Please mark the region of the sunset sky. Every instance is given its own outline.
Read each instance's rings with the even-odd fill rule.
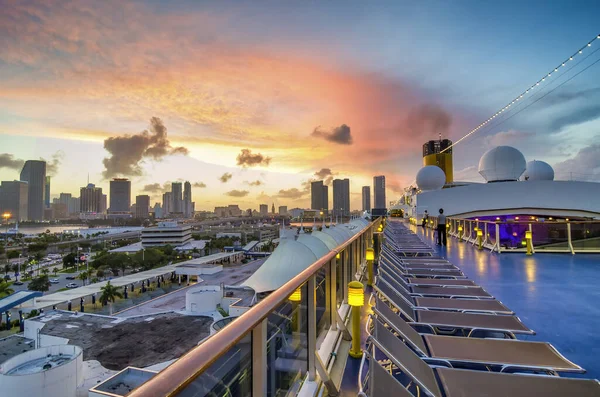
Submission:
[[[17,180],[22,160],[43,158],[53,165],[52,195],[67,192],[77,195],[88,179],[108,192],[108,180],[116,175],[132,178],[133,194],[150,194],[155,202],[169,181],[188,180],[195,184],[193,192],[197,210],[231,203],[254,209],[261,203],[302,207],[310,205],[306,182],[317,178],[350,177],[352,209],[360,209],[360,186],[371,185],[373,175],[386,174],[389,200],[412,181],[421,164],[421,145],[439,135],[456,140],[478,125],[599,33],[600,2],[594,1],[504,1],[342,2],[220,1],[216,2],[30,1],[0,0],[0,180]],[[455,179],[478,180],[476,167],[482,152],[500,143],[515,146],[529,159],[544,160],[555,166],[558,178],[600,179],[600,62],[499,126],[479,132],[454,148]],[[580,65],[548,85],[548,91],[600,58],[600,39],[582,53]]]

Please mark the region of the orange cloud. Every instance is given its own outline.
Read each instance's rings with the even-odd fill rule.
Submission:
[[[350,173],[368,176],[378,173],[402,173],[401,178],[409,180],[412,170],[398,170],[395,162],[402,156],[419,154],[422,142],[435,136],[436,131],[425,130],[429,124],[414,116],[428,117],[414,110],[429,100],[393,77],[344,68],[336,69],[305,57],[296,56],[293,48],[278,52],[254,46],[245,46],[220,38],[219,32],[229,23],[227,15],[210,15],[203,13],[157,15],[144,5],[114,1],[98,2],[41,2],[32,6],[14,2],[0,15],[0,60],[16,68],[26,64],[38,78],[15,77],[0,92],[0,105],[18,115],[46,125],[48,130],[64,129],[77,139],[89,131],[92,140],[133,130],[128,124],[142,122],[154,114],[164,119],[170,127],[170,136],[174,144],[187,146],[192,150],[208,146],[258,149],[265,150],[273,159],[271,168],[284,167],[297,170],[330,167]],[[352,145],[339,145],[310,135],[316,126],[338,126],[345,124],[352,127]]]

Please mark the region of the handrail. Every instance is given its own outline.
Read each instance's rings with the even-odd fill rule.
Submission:
[[[189,351],[148,381],[128,394],[128,397],[134,397],[175,396],[198,377],[226,352],[236,344],[258,325],[296,290],[300,287],[344,249],[360,237],[376,223],[380,222],[380,217],[370,223],[349,239],[312,264],[285,284],[276,290],[220,331],[215,334],[203,343]]]

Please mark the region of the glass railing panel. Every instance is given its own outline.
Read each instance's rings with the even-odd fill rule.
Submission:
[[[523,242],[525,239],[525,232],[530,229],[528,223],[508,222],[506,223],[501,223],[499,233],[500,242],[500,246],[504,249],[508,250],[521,249],[525,248]]]
[[[302,380],[308,369],[308,340],[307,336],[308,326],[308,298],[307,282],[300,289],[301,293],[299,299],[295,297],[282,303],[273,313],[268,316],[267,337],[267,396],[273,397],[291,395],[301,387]]]
[[[319,270],[315,276],[316,319],[317,331],[316,335],[319,336],[330,327],[330,316],[327,295],[328,288],[327,286],[329,277],[327,276],[328,272],[328,266]],[[319,349],[323,338],[317,338],[317,350]]]
[[[533,248],[537,251],[542,251],[546,250],[557,251],[555,250],[570,252],[568,241],[568,235],[567,224],[563,222],[554,222],[550,221],[548,222],[533,223],[531,224]]]
[[[494,223],[487,223],[487,239],[488,243],[492,246],[496,246],[497,241],[496,228],[496,224]]]
[[[573,248],[575,251],[596,250],[600,250],[600,223],[571,223],[571,235]]]
[[[343,269],[343,257],[346,253],[342,251],[336,261],[336,291],[338,291],[336,296],[337,308],[339,309],[343,302],[343,286],[342,288],[344,278]]]
[[[252,396],[252,356],[251,335],[249,334],[226,352],[206,370],[192,382],[186,386],[184,390],[177,394],[178,397],[202,397],[206,396],[215,397],[228,397],[233,396],[248,397]]]

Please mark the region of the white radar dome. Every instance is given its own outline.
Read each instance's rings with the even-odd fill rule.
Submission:
[[[526,169],[526,160],[522,153],[518,150],[509,146],[498,146],[484,153],[479,162],[478,171],[487,182],[508,181],[517,181]]]
[[[445,173],[442,169],[437,166],[433,165],[429,165],[424,167],[419,170],[416,176],[416,182],[419,188],[424,191],[436,190],[440,189],[444,186],[446,179]]]
[[[548,180],[552,181],[554,178],[554,170],[547,162],[534,160],[533,161],[527,162],[526,169],[521,178],[523,180]]]

